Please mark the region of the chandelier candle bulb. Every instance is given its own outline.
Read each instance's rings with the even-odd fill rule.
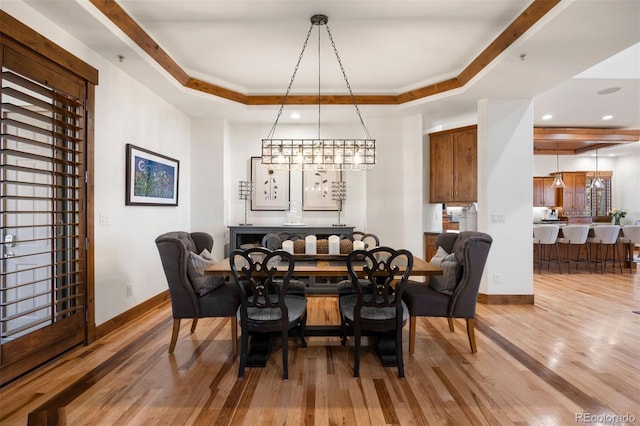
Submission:
[[[305,237],[305,253],[315,255],[317,250],[317,239],[315,235],[309,235]]]
[[[332,235],[328,237],[329,253],[331,255],[336,255],[340,254],[340,239],[337,235]]]

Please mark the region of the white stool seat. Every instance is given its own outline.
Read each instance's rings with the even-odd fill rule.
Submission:
[[[559,225],[547,224],[549,225],[533,225],[533,243],[538,246],[538,265],[539,273],[541,273],[544,246],[548,246],[547,265],[548,269],[552,260],[550,246],[555,246],[556,255],[556,259],[553,261],[559,264],[560,260],[559,252],[557,242],[557,237],[560,229]]]
[[[620,229],[620,225],[601,225],[593,227],[594,237],[589,238],[589,242],[593,243],[610,244],[615,244],[617,241]]]
[[[620,239],[622,242],[634,244],[640,244],[640,225],[627,225],[622,228],[623,235]]]
[[[557,225],[548,224],[550,225],[536,225],[533,227],[534,243],[537,244],[555,244],[556,242],[560,227]]]
[[[621,273],[623,272],[622,267],[621,258],[617,244],[620,227],[619,225],[600,225],[593,228],[594,237],[589,238],[587,242],[594,244],[598,244],[598,250],[600,255],[599,260],[595,261],[601,263],[601,272],[603,273],[608,260],[612,261],[615,268],[616,252],[620,266]],[[612,246],[612,257],[608,258],[609,246]],[[607,246],[604,255],[602,254],[603,245]]]
[[[568,264],[568,272],[571,273],[572,250],[572,246],[577,245],[586,247],[587,255],[587,262],[590,274],[591,272],[590,264],[591,262],[590,250],[587,241],[590,229],[589,225],[568,225],[562,228],[563,237],[556,239],[559,244],[568,244],[568,251],[566,263]],[[580,260],[580,254],[582,247],[578,248],[577,258],[575,260],[576,268],[579,262],[585,262],[585,260]]]
[[[627,225],[622,228],[623,235],[620,239],[621,243],[628,244],[628,257],[630,271],[632,267],[632,263],[636,261],[634,257],[634,246],[640,244],[640,225]]]

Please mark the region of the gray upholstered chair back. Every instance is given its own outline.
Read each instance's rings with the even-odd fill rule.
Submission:
[[[459,233],[443,233],[436,238],[436,246],[440,246],[449,253],[455,253],[457,261],[462,265],[462,275],[460,280],[453,291],[447,312],[448,317],[475,318],[477,296],[481,279],[492,242],[492,237],[486,233],[471,231],[464,231]]]
[[[205,249],[211,251],[213,247],[213,238],[209,234],[201,232],[190,233],[182,231],[164,233],[155,239],[169,287],[174,318],[197,318],[202,316],[200,311],[197,294],[189,279],[187,272],[187,264],[190,252],[200,253]]]

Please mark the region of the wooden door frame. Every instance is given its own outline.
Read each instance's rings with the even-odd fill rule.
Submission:
[[[50,60],[68,72],[72,73],[85,81],[86,87],[85,127],[86,149],[85,157],[87,174],[86,185],[86,297],[86,343],[90,343],[96,340],[95,308],[94,214],[94,172],[95,160],[94,137],[95,87],[98,83],[98,70],[19,21],[4,11],[0,9],[0,42],[9,46],[25,49],[35,54]]]

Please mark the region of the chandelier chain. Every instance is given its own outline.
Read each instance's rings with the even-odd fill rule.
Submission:
[[[276,119],[268,135],[268,139],[272,138],[285,105],[295,78],[297,72],[302,59],[309,40],[311,34],[313,29],[314,24],[312,23],[309,29],[304,42],[301,53],[300,53],[292,75],[281,105],[277,114]]]
[[[329,39],[333,48],[335,54],[344,79],[350,95],[351,99],[356,111],[367,138],[371,138],[367,128],[362,117],[354,95],[349,82],[345,71],[340,57],[329,27],[328,24],[325,24]]]

